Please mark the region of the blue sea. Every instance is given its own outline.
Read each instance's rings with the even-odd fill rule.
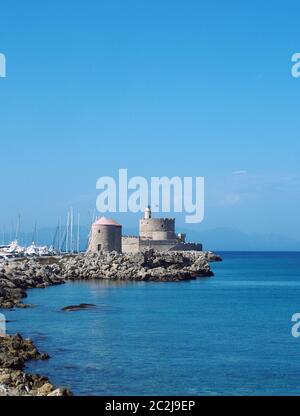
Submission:
[[[175,283],[97,281],[69,283],[44,289],[31,289],[25,302],[37,305],[31,309],[18,309],[6,313],[9,333],[19,332],[32,338],[41,350],[48,352],[51,357],[48,361],[33,361],[28,363],[27,370],[47,375],[57,385],[68,386],[77,395],[300,395],[300,338],[293,338],[291,316],[300,311],[300,253],[247,253],[227,252],[221,254],[224,262],[211,264],[215,277]],[[93,303],[97,308],[74,312],[61,312],[64,306],[79,303]]]

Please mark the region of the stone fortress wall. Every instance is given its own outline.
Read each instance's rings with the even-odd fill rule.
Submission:
[[[144,238],[155,240],[168,240],[177,239],[175,232],[175,219],[171,218],[144,218],[139,220],[139,237]]]
[[[137,236],[123,236],[122,239],[122,252],[125,253],[136,253],[140,251],[140,246],[139,241],[141,239]]]
[[[149,249],[153,249],[156,251],[202,251],[202,245],[197,243],[189,243],[185,242],[185,234],[181,234],[177,235],[175,231],[175,218],[152,218],[152,214],[149,206],[145,212],[144,217],[139,222],[139,236],[122,236],[122,252],[127,253],[135,253]]]
[[[178,239],[168,240],[157,240],[143,239],[137,236],[122,236],[122,253],[135,253],[149,249],[153,249],[156,251],[202,251],[202,244],[196,243],[183,242],[179,242]]]

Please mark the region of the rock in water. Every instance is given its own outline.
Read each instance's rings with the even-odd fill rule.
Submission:
[[[89,309],[97,306],[93,304],[85,304],[83,303],[78,305],[73,305],[67,306],[63,308],[62,307],[62,311],[76,311],[80,310]]]

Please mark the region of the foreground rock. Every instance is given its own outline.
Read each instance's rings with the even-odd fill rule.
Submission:
[[[21,335],[17,334],[16,335],[6,336],[0,336],[0,396],[21,396],[19,395],[37,396],[60,395],[58,396],[72,395],[67,389],[57,389],[50,383],[48,378],[43,376],[28,374],[23,371],[26,360],[37,359],[45,360],[49,358],[47,354],[40,353],[30,339],[23,339]]]

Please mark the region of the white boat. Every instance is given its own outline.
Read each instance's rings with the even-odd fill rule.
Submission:
[[[39,247],[36,246],[34,242],[32,242],[32,244],[25,249],[25,255],[28,256],[38,256],[39,254]]]
[[[27,256],[46,256],[53,255],[57,254],[53,247],[51,245],[50,247],[46,246],[36,246],[34,242],[32,242],[32,244],[26,248],[24,253],[26,257]]]
[[[17,240],[13,241],[9,244],[10,245],[5,246],[1,249],[2,251],[2,253],[14,255],[19,256],[24,254],[25,250],[23,247],[19,246]]]
[[[17,241],[13,241],[13,242],[6,246],[2,246],[0,249],[0,258],[4,259],[14,257],[21,257],[26,256],[24,257],[43,256],[48,256],[57,254],[57,253],[52,246],[48,247],[49,246],[37,246],[33,241],[31,245],[27,247],[23,247],[19,246]]]

